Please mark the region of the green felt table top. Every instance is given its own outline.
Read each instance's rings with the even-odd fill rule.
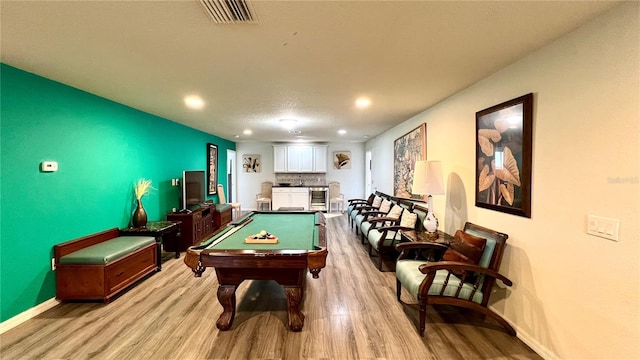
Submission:
[[[235,230],[236,227],[231,227],[207,241],[210,245],[206,248],[217,250],[314,250],[318,243],[319,233],[317,223],[317,214],[313,213],[275,213],[254,213],[246,217],[251,220],[238,226],[239,228]],[[245,238],[258,233],[263,230],[278,237],[279,242],[276,244],[249,244],[245,243]],[[218,239],[233,231],[233,233],[217,243]]]

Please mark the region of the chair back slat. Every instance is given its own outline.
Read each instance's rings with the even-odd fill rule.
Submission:
[[[466,233],[483,238],[487,240],[484,250],[478,265],[498,272],[508,237],[508,235],[503,233],[468,222],[466,222],[463,231]],[[482,305],[486,306],[488,302],[495,280],[493,277],[486,277],[482,276],[476,283],[480,285],[483,296]]]

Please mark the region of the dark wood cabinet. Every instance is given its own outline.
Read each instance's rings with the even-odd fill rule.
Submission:
[[[213,220],[216,230],[230,222],[231,222],[232,218],[232,206],[229,204],[215,204],[215,210],[213,214],[214,219]]]
[[[186,251],[188,247],[196,245],[214,233],[217,228],[214,223],[214,206],[205,206],[190,213],[185,214],[181,213],[171,213],[167,214],[167,221],[180,221],[180,235],[178,243],[178,251]]]

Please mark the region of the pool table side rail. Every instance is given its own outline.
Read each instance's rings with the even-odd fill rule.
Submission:
[[[326,236],[326,218],[322,212],[316,212],[316,216],[315,225],[318,226],[318,244],[313,251],[301,250],[261,250],[258,255],[256,250],[217,250],[206,249],[211,243],[228,231],[230,227],[241,226],[252,219],[253,214],[260,213],[271,213],[266,211],[255,211],[230,224],[226,228],[222,229],[209,239],[196,246],[189,247],[184,258],[184,262],[193,272],[195,277],[200,277],[206,268],[206,266],[224,266],[224,264],[230,265],[224,258],[245,258],[254,257],[259,262],[264,266],[268,266],[269,262],[265,262],[266,258],[277,256],[306,257],[307,266],[314,278],[318,278],[319,271],[326,266],[326,258],[328,254]],[[309,213],[307,210],[293,213]],[[291,266],[297,266],[292,262]],[[218,260],[223,262],[218,264]]]

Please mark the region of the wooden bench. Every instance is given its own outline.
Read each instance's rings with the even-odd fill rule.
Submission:
[[[62,301],[71,300],[101,300],[106,303],[110,302],[112,297],[146,276],[159,270],[157,264],[157,243],[154,237],[148,236],[120,236],[118,227],[105,231],[59,244],[54,246],[54,253],[56,268],[56,298]]]

